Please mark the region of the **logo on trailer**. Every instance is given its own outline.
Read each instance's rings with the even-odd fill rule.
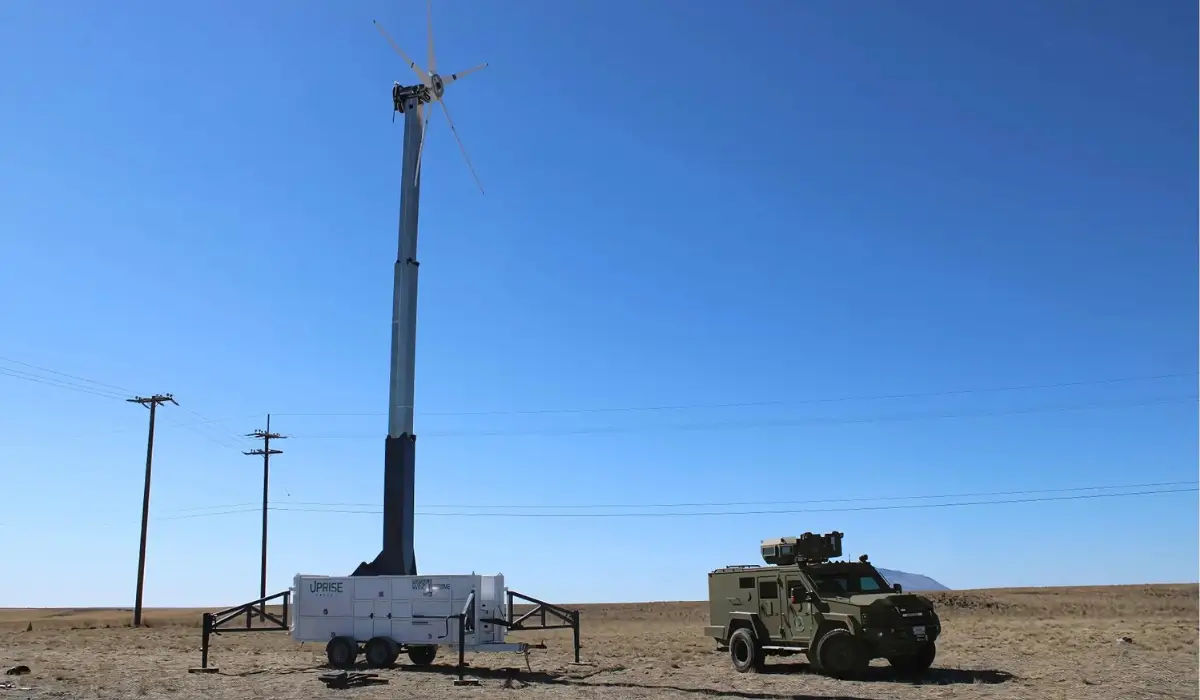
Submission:
[[[343,593],[343,586],[344,582],[340,581],[314,581],[310,582],[309,588],[311,593],[320,596],[331,596]]]
[[[434,591],[446,587],[433,584],[432,579],[426,578],[418,578],[412,580],[412,591],[422,591],[423,596],[432,597],[434,593]]]

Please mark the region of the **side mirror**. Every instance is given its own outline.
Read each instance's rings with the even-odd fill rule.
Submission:
[[[898,593],[902,593],[902,588],[901,584],[897,583],[895,583],[892,588],[894,592]]]

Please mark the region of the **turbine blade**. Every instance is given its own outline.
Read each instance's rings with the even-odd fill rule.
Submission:
[[[487,67],[489,63],[484,63],[468,69],[464,71],[456,73],[446,76],[442,76],[443,85],[446,86],[472,73]]]
[[[433,111],[432,103],[422,103],[419,108],[418,113],[421,117],[423,121],[421,139],[419,143],[418,153],[416,162],[415,183],[419,184],[420,178],[423,149],[427,137],[430,121]]]
[[[434,45],[432,17],[432,0],[427,0],[427,31],[428,53],[428,69],[431,74],[437,73]]]
[[[473,177],[482,193],[484,193],[484,189],[477,176],[468,155],[464,145],[458,135],[455,126],[447,108],[444,97],[437,101],[441,106],[454,136],[462,152]]]
[[[376,27],[381,34],[398,54],[408,63],[414,72],[420,79],[423,85],[429,86],[431,83],[428,73],[420,68],[394,41],[377,20],[372,20]]]

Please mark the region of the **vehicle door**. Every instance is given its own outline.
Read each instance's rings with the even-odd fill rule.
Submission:
[[[786,638],[793,642],[811,642],[816,627],[813,608],[812,595],[808,586],[798,574],[785,576],[786,605],[784,618],[785,624]]]
[[[783,605],[782,594],[777,577],[758,578],[758,614],[766,629],[773,638],[783,637]]]

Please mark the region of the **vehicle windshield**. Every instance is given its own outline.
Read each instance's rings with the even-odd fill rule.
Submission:
[[[877,593],[890,592],[890,587],[882,577],[873,569],[865,568],[857,568],[852,570],[843,570],[809,571],[808,574],[817,588],[818,595],[827,596],[849,596],[866,593]]]

